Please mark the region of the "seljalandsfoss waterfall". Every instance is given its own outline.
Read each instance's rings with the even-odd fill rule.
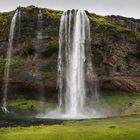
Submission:
[[[5,67],[4,74],[4,78],[3,93],[3,97],[2,110],[5,110],[3,111],[8,112],[7,107],[7,97],[9,82],[10,78],[9,80],[10,70],[11,56],[12,56],[13,44],[14,34],[15,32],[16,22],[18,14],[19,14],[21,13],[17,10],[14,15],[11,22],[9,36],[9,46],[7,50],[6,62]]]
[[[87,59],[87,54],[91,57],[90,42],[90,25],[89,20],[85,12],[80,10],[74,10],[72,11],[67,11],[62,15],[60,29],[60,35],[59,37],[60,41],[58,62],[58,84],[60,91],[60,107],[64,105],[64,113],[68,115],[70,117],[74,117],[83,116],[86,112],[86,106],[87,88],[89,88],[86,82],[86,81],[89,82],[90,78],[95,78],[92,76],[96,75],[93,72],[91,58],[88,58]],[[92,92],[94,91],[89,91]]]
[[[85,11],[79,10],[69,10],[64,12],[61,18],[59,34],[59,43],[58,66],[58,79],[59,97],[59,105],[57,109],[48,113],[48,114],[42,117],[51,118],[63,118],[67,119],[67,118],[71,119],[99,117],[100,115],[101,114],[97,113],[93,106],[90,105],[90,103],[97,102],[99,99],[99,94],[97,90],[98,87],[96,75],[94,72],[92,63],[91,59],[92,55],[90,43],[90,23]]]

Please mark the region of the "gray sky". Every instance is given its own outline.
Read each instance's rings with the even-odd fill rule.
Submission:
[[[140,19],[140,0],[0,0],[0,11],[9,11],[14,9],[18,6],[25,6],[34,5],[40,7],[54,9],[62,10],[71,9],[75,9],[73,8],[80,9],[84,9],[97,14],[104,15],[122,15],[122,16],[138,18]]]

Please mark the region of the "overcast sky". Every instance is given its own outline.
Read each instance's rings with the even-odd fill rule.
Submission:
[[[34,5],[40,7],[54,9],[62,10],[73,9],[84,9],[97,14],[104,15],[122,15],[122,16],[138,18],[140,19],[140,0],[0,0],[0,11],[8,11],[13,10],[18,6],[25,6]]]

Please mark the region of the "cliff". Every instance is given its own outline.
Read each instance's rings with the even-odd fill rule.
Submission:
[[[11,99],[18,95],[28,97],[39,97],[39,94],[44,94],[47,98],[56,99],[57,97],[57,60],[59,45],[58,39],[59,35],[59,29],[60,19],[62,12],[46,9],[41,9],[33,6],[25,7],[20,7],[21,13],[21,20],[17,20],[16,29],[14,40],[14,48],[12,54],[10,77],[9,96]],[[140,20],[131,18],[127,18],[119,16],[99,16],[95,14],[86,12],[90,20],[91,28],[91,40],[92,58],[94,69],[97,74],[99,81],[100,92],[105,95],[114,94],[112,95],[137,94],[140,90]],[[2,94],[2,85],[4,77],[4,66],[6,59],[5,60],[8,44],[8,42],[10,23],[13,15],[15,11],[11,11],[13,12],[0,13],[0,70],[1,96]],[[42,41],[39,50],[36,49],[37,45],[38,22],[38,15],[40,9],[43,15],[42,24]]]

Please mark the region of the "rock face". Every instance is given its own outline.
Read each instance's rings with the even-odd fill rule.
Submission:
[[[56,99],[58,91],[57,90],[57,61],[59,42],[58,42],[60,18],[62,13],[61,11],[55,11],[46,9],[42,9],[32,6],[26,8],[20,7],[21,13],[21,21],[17,20],[15,37],[14,40],[14,49],[12,53],[11,69],[10,76],[9,98],[13,98],[20,95],[27,97],[34,97],[38,98],[42,93],[47,98]],[[92,57],[94,68],[97,74],[99,80],[99,84],[101,92],[106,95],[115,94],[135,94],[140,92],[140,20],[118,16],[100,16],[86,12],[90,20],[91,28],[91,44],[93,55]],[[1,91],[0,95],[2,95],[2,88],[4,68],[6,53],[8,45],[8,36],[10,24],[11,19],[15,11],[7,13],[0,13],[0,73]],[[41,10],[43,15],[42,32],[42,44],[40,48],[38,53],[36,49],[37,41],[37,34],[38,30],[37,23],[38,14],[40,10]]]
[[[140,47],[139,30],[139,26],[138,26],[140,22],[139,20],[129,19],[121,17],[109,16],[111,17],[99,17],[97,20],[96,25],[91,26],[91,32],[95,34],[92,35],[92,39],[93,61],[94,65],[95,63],[95,68],[98,74],[102,91],[108,95],[109,91],[114,94],[119,94],[138,93],[140,90]]]

